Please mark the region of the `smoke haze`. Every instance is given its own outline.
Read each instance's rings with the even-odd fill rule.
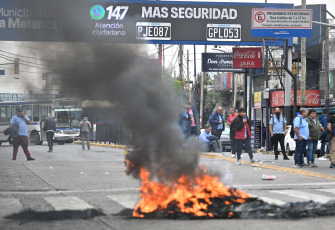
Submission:
[[[120,120],[122,124],[131,134],[131,145],[135,148],[126,157],[136,166],[131,172],[136,178],[141,167],[145,167],[155,176],[161,180],[169,180],[178,177],[182,174],[192,175],[198,167],[197,144],[195,140],[190,140],[190,147],[185,148],[184,139],[180,128],[178,124],[178,120],[181,109],[172,102],[170,88],[161,76],[161,70],[157,60],[144,59],[139,57],[139,46],[116,44],[89,44],[69,47],[74,57],[69,61],[70,65],[58,66],[64,70],[62,81],[68,96],[91,100],[109,100],[114,106],[109,118]],[[64,61],[61,56],[57,59]]]

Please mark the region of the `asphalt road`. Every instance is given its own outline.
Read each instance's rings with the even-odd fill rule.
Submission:
[[[48,154],[46,145],[29,147],[31,154],[37,160],[28,162],[20,148],[16,162],[12,160],[12,146],[2,144],[0,151],[0,229],[166,229],[293,229],[301,228],[308,229],[329,229],[333,224],[334,217],[274,220],[252,219],[212,220],[201,220],[131,219],[129,213],[122,215],[118,214],[123,210],[133,208],[139,199],[138,195],[139,181],[125,174],[124,169],[124,153],[122,149],[92,146],[90,151],[82,151],[80,145],[73,144],[55,145],[54,152]],[[293,169],[293,156],[291,161],[273,160],[273,155],[255,153],[258,163],[250,165],[248,157],[245,153],[242,166],[236,165],[236,160],[230,157],[230,153],[226,153],[226,157],[220,154],[201,154],[200,163],[205,165],[207,169],[221,175],[220,180],[226,184],[243,190],[270,203],[281,205],[287,202],[296,202],[312,200],[323,203],[327,202],[335,198],[335,169],[329,169],[329,161],[316,161],[318,168]],[[100,216],[91,217],[92,213],[83,213],[88,209],[100,210]],[[269,181],[262,179],[262,175],[276,175],[278,179]],[[69,213],[63,212],[70,209]]]

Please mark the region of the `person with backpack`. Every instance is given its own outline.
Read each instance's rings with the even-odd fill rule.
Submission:
[[[306,149],[307,140],[309,139],[309,128],[308,123],[306,119],[307,115],[307,110],[303,108],[299,110],[299,114],[293,121],[293,127],[295,134],[294,133],[294,138],[296,143],[296,147],[294,157],[295,163],[294,167],[303,167],[308,165],[304,163],[304,153]]]
[[[289,160],[285,152],[285,147],[284,143],[286,132],[287,126],[287,122],[284,116],[282,114],[281,116],[280,108],[275,108],[275,114],[270,120],[269,124],[269,128],[272,140],[272,142],[274,146],[275,160],[278,160],[279,151],[278,150],[278,142],[280,143],[282,154],[283,152],[283,160]]]

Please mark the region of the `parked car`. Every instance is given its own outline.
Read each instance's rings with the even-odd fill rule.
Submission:
[[[225,152],[231,152],[232,149],[231,148],[230,131],[230,127],[228,126],[226,126],[224,131],[222,133],[220,138],[222,146],[222,151]],[[245,145],[243,145],[242,148],[242,150],[245,150]]]
[[[288,155],[292,156],[295,151],[296,145],[294,138],[291,138],[290,134],[291,128],[293,126],[289,125],[287,127],[285,139],[284,143],[286,150],[286,151]],[[318,155],[321,147],[321,142],[319,139],[317,147],[317,151]],[[278,150],[281,151],[281,147],[279,143],[278,144]],[[306,148],[307,150],[307,145]],[[305,152],[304,155],[306,154]]]
[[[222,133],[220,138],[222,146],[222,151],[225,152],[230,152],[231,150],[231,146],[230,133],[229,135],[230,131],[230,127],[228,126],[226,126],[224,131]]]

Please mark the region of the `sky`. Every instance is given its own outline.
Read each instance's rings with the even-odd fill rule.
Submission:
[[[25,86],[28,82],[33,86],[32,88],[34,93],[42,93],[42,87],[46,84],[42,80],[42,73],[48,71],[42,68],[46,63],[40,60],[28,59],[24,59],[22,56],[22,60],[30,61],[39,65],[39,68],[20,65],[20,75],[13,75],[13,65],[0,65],[0,69],[5,69],[7,75],[3,76],[0,76],[0,93],[28,93],[28,92]],[[58,50],[51,49],[40,45],[40,43],[30,42],[19,42],[1,41],[0,37],[0,51],[4,51],[9,53],[1,53],[1,54],[11,58],[15,58],[15,53],[24,56],[32,57],[37,53],[46,59],[51,52],[62,52],[66,55],[68,55],[67,51],[62,49]],[[178,75],[177,49],[177,46],[165,45],[165,69],[175,70]],[[327,4],[327,9],[335,16],[335,0],[307,0],[306,4]],[[201,72],[201,53],[204,52],[204,46],[196,46],[196,64],[197,72]],[[184,55],[189,49],[190,57],[190,76],[193,77],[194,62],[193,53],[193,46],[184,46]],[[208,1],[202,0],[199,2],[247,2],[262,3],[266,1],[262,0],[243,0],[239,1],[233,0],[222,1],[212,0]],[[268,3],[294,3],[294,5],[301,5],[301,0],[268,0]],[[157,48],[153,45],[149,45],[144,49],[147,49],[149,57],[157,58]],[[213,46],[208,46],[208,52],[218,52],[213,50]],[[8,62],[8,61],[0,57],[0,64]],[[224,51],[231,48],[228,48],[224,47]],[[189,2],[197,1],[198,0],[193,0]],[[177,0],[169,0],[173,2]],[[186,60],[185,65],[186,67]]]

